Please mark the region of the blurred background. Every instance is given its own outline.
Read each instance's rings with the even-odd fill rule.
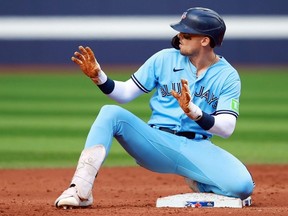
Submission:
[[[234,64],[251,64],[256,65],[269,64],[286,65],[288,58],[288,2],[284,0],[244,0],[238,1],[216,0],[136,0],[107,0],[103,1],[97,0],[51,0],[47,1],[31,0],[1,0],[0,15],[0,65],[23,64],[59,64],[63,65],[70,64],[70,56],[80,44],[92,46],[95,51],[99,60],[103,64],[140,65],[151,55],[162,48],[170,47],[170,38],[177,33],[169,25],[180,20],[182,13],[188,8],[198,6],[211,8],[223,16],[227,25],[227,31],[223,46],[219,49],[218,53],[223,55]]]
[[[215,0],[65,0],[0,0],[0,168],[63,167],[75,167],[89,130],[102,105],[115,103],[100,92],[96,86],[69,60],[79,45],[89,46],[93,49],[102,68],[112,79],[125,80],[153,54],[161,49],[170,47],[171,38],[177,33],[168,25],[179,21],[182,14],[187,8],[199,6],[211,8],[223,16],[227,26],[227,30],[222,47],[216,49],[217,53],[223,56],[238,69],[242,82],[242,92],[240,102],[240,112],[236,130],[230,139],[213,138],[214,143],[226,149],[247,164],[288,163],[288,144],[287,140],[288,128],[288,83],[288,0],[243,0],[239,1]],[[136,164],[114,139],[110,153],[105,165],[110,166],[130,166]],[[134,101],[122,106],[134,113],[146,122],[150,115],[149,102],[150,94],[145,94]]]

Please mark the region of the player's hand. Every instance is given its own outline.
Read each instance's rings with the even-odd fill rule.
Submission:
[[[172,94],[174,98],[176,98],[180,106],[185,113],[189,113],[190,112],[189,108],[189,104],[191,100],[190,89],[189,91],[188,82],[189,81],[181,79],[182,88],[181,89],[181,94],[178,94],[176,91],[172,90],[171,93]]]
[[[90,47],[87,47],[79,46],[79,52],[76,51],[71,59],[74,63],[76,63],[87,76],[93,79],[98,79],[96,78],[100,75],[101,69],[101,68],[95,57],[93,52]]]
[[[174,98],[176,98],[180,106],[187,116],[196,121],[200,119],[202,117],[202,113],[201,109],[192,102],[191,99],[192,98],[190,92],[188,82],[187,80],[181,79],[181,84],[182,86],[181,90],[181,94],[178,94],[176,91],[172,90],[171,93],[172,94]]]

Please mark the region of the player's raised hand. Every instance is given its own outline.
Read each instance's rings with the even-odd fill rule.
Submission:
[[[181,94],[178,94],[176,91],[172,90],[171,93],[177,100],[180,106],[186,114],[190,112],[189,108],[189,104],[191,100],[190,90],[189,89],[188,85],[188,81],[183,79],[181,79],[182,88],[181,89]]]
[[[191,94],[189,88],[188,82],[187,80],[181,79],[181,83],[182,87],[181,90],[181,94],[178,94],[176,91],[172,90],[171,93],[177,100],[179,104],[182,109],[191,119],[195,120],[199,120],[202,116],[202,112],[200,108],[194,104],[191,100]]]
[[[86,75],[91,78],[95,78],[97,79],[101,71],[101,68],[95,57],[93,52],[90,47],[87,47],[79,46],[79,52],[76,51],[71,59],[73,62],[77,64]]]

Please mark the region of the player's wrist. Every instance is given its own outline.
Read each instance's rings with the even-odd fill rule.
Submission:
[[[97,85],[101,85],[105,83],[106,82],[108,78],[106,74],[101,70],[98,74],[98,75],[94,77],[90,77],[93,82]]]
[[[195,121],[198,121],[200,118],[201,120],[201,118],[203,114],[202,115],[202,110],[196,105],[190,101],[188,106],[188,110],[190,111],[186,112],[186,113],[189,117]]]
[[[107,77],[106,81],[102,84],[98,85],[99,89],[105,94],[109,94],[113,92],[111,91],[113,91],[115,87],[115,83],[114,80],[110,79]]]
[[[107,75],[101,70],[98,74],[98,76],[94,77],[90,77],[91,79],[99,88],[104,94],[109,94],[113,91],[115,86],[115,82],[107,77]]]
[[[215,120],[214,116],[211,115],[202,111],[202,116],[197,120],[194,121],[199,125],[199,126],[205,130],[209,130],[210,129],[214,126],[215,122]]]

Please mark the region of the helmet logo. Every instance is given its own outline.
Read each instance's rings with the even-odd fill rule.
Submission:
[[[185,19],[187,14],[187,12],[184,12],[181,17],[181,20]]]

